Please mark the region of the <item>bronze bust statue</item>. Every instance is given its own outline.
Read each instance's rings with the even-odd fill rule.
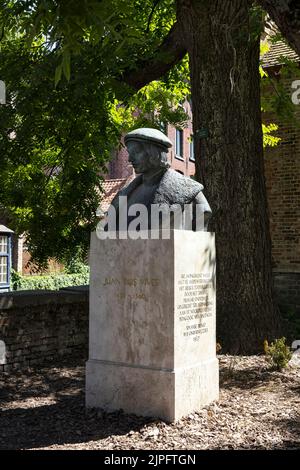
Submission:
[[[172,144],[168,137],[158,130],[149,128],[140,128],[128,133],[125,137],[125,142],[129,155],[129,160],[132,164],[137,176],[126,186],[120,190],[113,200],[112,205],[116,211],[117,216],[121,209],[120,202],[126,196],[127,206],[126,210],[136,204],[140,204],[146,207],[150,214],[153,206],[171,208],[178,207],[182,209],[188,205],[192,208],[192,230],[196,230],[195,218],[196,210],[200,210],[203,220],[202,226],[199,230],[207,230],[208,221],[211,214],[211,209],[202,191],[203,185],[188,177],[186,177],[170,168],[167,157],[168,151]],[[133,218],[127,211],[127,228]],[[151,218],[149,214],[149,222],[148,229],[154,229],[151,225]],[[118,223],[115,229],[119,230]]]

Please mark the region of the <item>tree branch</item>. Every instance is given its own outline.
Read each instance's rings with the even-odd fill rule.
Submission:
[[[182,39],[182,33],[179,22],[176,22],[171,29],[159,48],[156,51],[152,59],[142,59],[137,62],[135,68],[124,72],[123,75],[122,80],[131,87],[136,90],[138,90],[152,81],[161,78],[166,73],[183,58],[187,51],[184,43]]]
[[[267,12],[273,21],[274,21],[284,37],[286,38],[292,48],[300,55],[300,4],[299,0],[258,0],[261,5]]]
[[[146,33],[149,32],[151,22],[153,14],[154,14],[156,7],[160,1],[161,0],[154,0],[154,1],[151,12],[150,13],[148,20],[146,31]]]

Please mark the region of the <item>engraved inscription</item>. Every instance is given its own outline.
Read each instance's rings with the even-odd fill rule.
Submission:
[[[192,337],[194,341],[199,341],[201,335],[208,332],[207,319],[211,317],[213,313],[213,303],[210,299],[210,295],[209,295],[212,284],[211,273],[189,273],[187,274],[181,274],[180,278],[178,281],[178,288],[180,295],[181,302],[177,307],[177,313],[179,321],[182,326],[182,334],[186,337]]]
[[[149,295],[146,294],[145,290],[149,287],[155,288],[160,285],[160,279],[154,278],[119,278],[105,277],[102,285],[105,287],[112,287],[117,288],[117,292],[115,292],[115,296],[120,304],[124,303],[126,298],[130,300],[149,302]]]

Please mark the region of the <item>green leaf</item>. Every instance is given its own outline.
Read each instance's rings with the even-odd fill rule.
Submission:
[[[70,54],[69,50],[64,50],[63,54],[62,65],[63,71],[65,76],[68,82],[70,79]]]
[[[60,64],[56,67],[55,74],[55,87],[56,89],[57,85],[61,79],[62,71],[62,64]]]

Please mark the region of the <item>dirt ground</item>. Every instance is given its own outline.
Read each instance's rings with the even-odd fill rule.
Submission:
[[[300,368],[291,368],[282,372],[272,371],[263,357],[218,356],[220,363],[220,400],[173,424],[167,424],[162,421],[129,415],[119,412],[107,414],[96,410],[86,410],[84,403],[84,361],[69,362],[59,367],[44,367],[2,374],[0,378],[0,449],[89,449],[123,450],[144,449],[150,450],[217,449],[300,449]]]

